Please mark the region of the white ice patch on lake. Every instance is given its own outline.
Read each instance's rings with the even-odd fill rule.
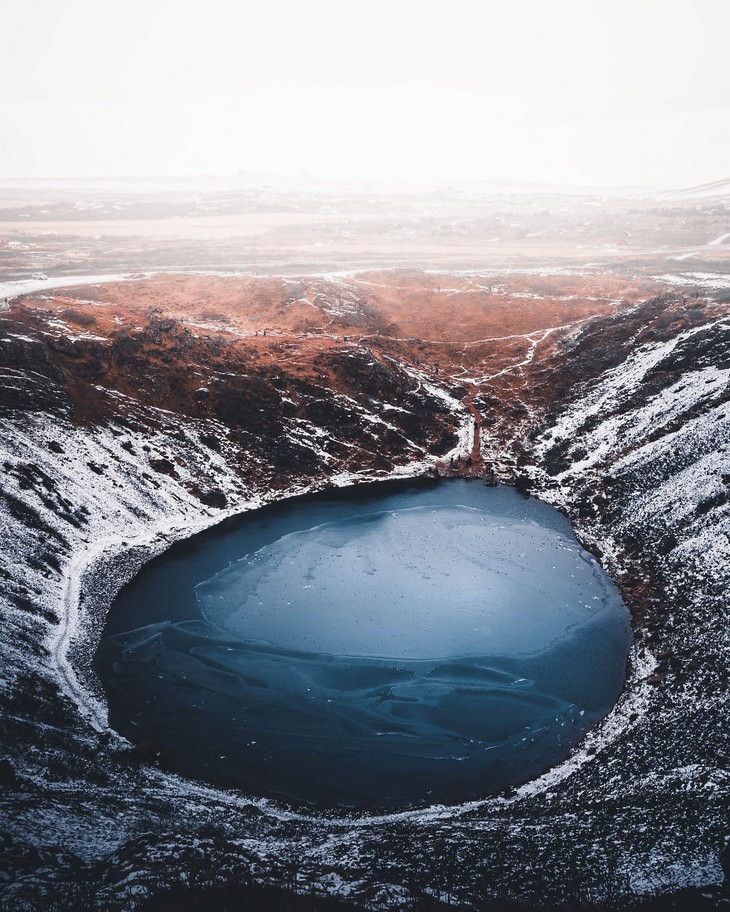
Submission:
[[[540,652],[569,637],[616,599],[615,590],[593,561],[570,536],[528,520],[493,515],[471,507],[455,505],[373,512],[287,534],[233,563],[195,588],[202,614],[209,623],[245,641],[271,645],[279,649],[345,655],[415,659],[486,655],[526,655]]]

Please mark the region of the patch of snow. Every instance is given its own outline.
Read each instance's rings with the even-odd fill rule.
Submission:
[[[714,246],[720,246],[724,244],[730,240],[730,232],[723,234],[708,243],[707,246],[713,247]]]

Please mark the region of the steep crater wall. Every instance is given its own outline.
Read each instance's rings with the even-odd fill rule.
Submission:
[[[104,728],[104,710],[86,673],[101,619],[116,591],[144,561],[174,540],[240,509],[320,486],[426,471],[463,419],[458,404],[377,354],[361,355],[350,384],[317,381],[304,392],[286,379],[270,381],[281,402],[273,423],[298,434],[308,468],[276,463],[269,422],[245,414],[270,402],[254,397],[239,412],[209,415],[81,379],[66,351],[37,358],[46,341],[22,319],[4,341],[2,597],[2,761],[4,854],[11,878],[2,889],[7,908],[39,908],[47,898],[77,900],[81,888],[112,908],[134,908],[146,895],[197,873],[202,882],[305,884],[378,908],[416,901],[423,892],[458,903],[609,901],[721,882],[728,799],[726,731],[728,647],[724,616],[728,586],[728,341],[730,330],[723,315],[702,311],[693,326],[684,313],[658,326],[675,304],[657,301],[564,335],[492,400],[493,413],[506,396],[524,407],[500,411],[485,436],[489,447],[500,434],[503,471],[570,513],[578,533],[620,583],[636,619],[636,644],[625,692],[614,710],[557,769],[508,795],[457,808],[437,808],[382,818],[310,816],[175,778],[156,768],[154,750],[130,749]],[[101,422],[79,406],[89,394],[104,404]],[[553,405],[556,386],[563,390],[559,410]],[[419,440],[406,435],[417,424]],[[289,398],[297,411],[285,416]]]

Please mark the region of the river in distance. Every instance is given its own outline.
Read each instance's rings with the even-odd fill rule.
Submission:
[[[113,602],[96,663],[108,697],[111,724],[131,741],[160,756],[163,766],[188,776],[299,805],[386,810],[478,798],[527,781],[563,758],[589,727],[609,711],[621,690],[631,636],[628,612],[610,578],[576,540],[563,514],[508,487],[488,488],[475,481],[457,480],[433,485],[376,486],[297,499],[244,515],[177,545],[147,565]]]

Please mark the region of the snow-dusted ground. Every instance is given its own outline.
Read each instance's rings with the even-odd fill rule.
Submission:
[[[98,285],[125,280],[133,280],[132,276],[128,274],[99,274],[97,275],[87,275],[49,276],[43,279],[26,279],[0,282],[0,299],[4,299],[32,293],[60,288],[74,287],[88,285]]]
[[[680,274],[668,273],[657,276],[657,280],[668,285],[683,286],[689,290],[694,289],[723,289],[730,288],[730,274],[725,274],[701,272],[685,272]]]
[[[620,582],[645,576],[651,618],[632,650],[627,684],[616,707],[559,766],[511,793],[453,808],[431,807],[382,816],[310,813],[181,779],[129,757],[128,746],[106,728],[106,708],[91,666],[103,619],[114,595],[145,561],[184,536],[266,501],[318,487],[316,476],[275,491],[240,479],[239,466],[265,457],[230,446],[210,450],[200,435],[217,429],[161,410],[147,410],[138,426],[74,426],[61,414],[28,413],[4,418],[0,443],[4,468],[0,563],[6,578],[0,598],[4,748],[15,779],[0,800],[10,877],[0,888],[4,908],[33,908],[69,872],[69,858],[43,862],[31,854],[54,848],[102,866],[101,896],[125,909],[161,885],[181,881],[204,843],[207,863],[223,876],[246,870],[261,881],[290,882],[293,864],[299,883],[383,908],[403,902],[414,880],[434,895],[444,890],[463,903],[481,895],[520,898],[608,897],[716,883],[722,879],[719,856],[727,830],[729,782],[720,758],[726,749],[727,592],[730,587],[730,519],[726,495],[730,473],[730,415],[726,353],[730,328],[721,320],[663,342],[649,343],[580,391],[533,446],[531,473],[540,495],[571,512],[579,536],[602,554],[605,565]],[[471,449],[472,422],[460,406],[422,377],[423,394],[439,394],[461,424],[459,453]],[[192,489],[221,491],[228,504],[223,510],[205,506]],[[429,461],[403,458],[394,475],[421,473]],[[348,484],[375,476],[344,471],[330,476],[331,484]],[[177,477],[149,469],[153,458],[171,460]],[[321,429],[306,427],[301,439],[317,448]],[[548,470],[562,445],[566,462]]]

